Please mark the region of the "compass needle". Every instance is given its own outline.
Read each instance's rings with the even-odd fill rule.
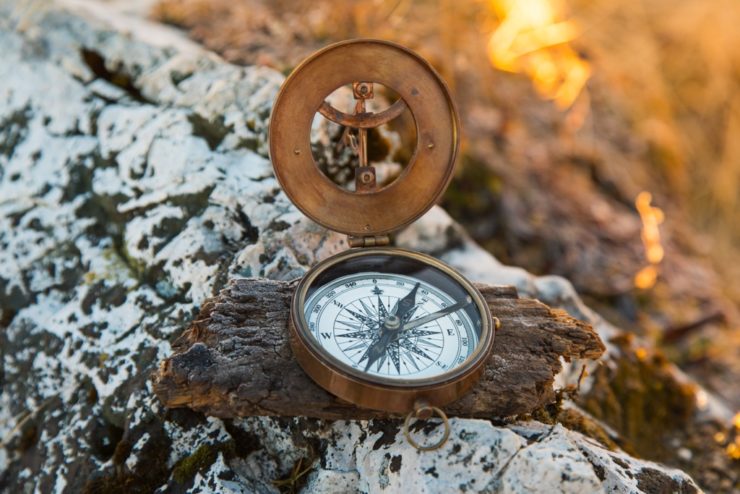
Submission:
[[[376,371],[379,372],[383,364],[386,360],[387,355],[384,353],[380,358],[377,363]]]
[[[419,305],[415,305],[415,306],[411,308],[405,318],[405,321],[410,321],[418,308],[419,308]]]
[[[472,298],[468,297],[465,300],[444,308],[438,311],[416,319],[404,325],[405,330],[411,329],[423,325],[464,308],[472,302]]]

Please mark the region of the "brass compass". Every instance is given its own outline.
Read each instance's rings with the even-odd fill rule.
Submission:
[[[287,195],[304,214],[325,227],[348,235],[351,249],[319,263],[302,278],[293,299],[291,311],[291,346],[301,366],[319,385],[336,396],[361,407],[408,414],[404,430],[409,441],[419,449],[433,449],[444,444],[450,429],[441,407],[465,394],[480,376],[493,345],[494,333],[489,308],[476,288],[457,271],[431,256],[389,246],[389,234],[413,222],[434,205],[451,179],[459,140],[459,121],[446,84],[425,60],[402,46],[385,41],[361,39],[337,43],[320,50],[300,64],[285,81],[275,101],[270,124],[270,154],[277,178]],[[312,156],[310,127],[317,112],[331,121],[354,130],[359,140],[354,192],[340,187],[323,174]],[[375,167],[368,163],[367,130],[398,118],[408,108],[416,126],[416,147],[406,167],[392,184],[381,186],[377,184]],[[407,433],[411,417],[428,417],[435,412],[446,423],[443,438],[433,445],[421,446]],[[366,101],[374,97],[374,82],[394,90],[400,98],[383,112],[367,112]],[[355,105],[354,113],[342,112],[324,100],[337,88],[351,84]]]

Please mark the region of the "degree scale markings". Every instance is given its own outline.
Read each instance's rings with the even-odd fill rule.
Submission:
[[[390,315],[399,299],[403,298],[417,282],[421,282],[415,306],[407,312],[409,322],[440,311],[457,303],[452,297],[440,289],[408,276],[395,274],[366,272],[349,275],[334,280],[319,288],[306,300],[305,315],[311,332],[318,343],[337,361],[362,371],[366,368],[366,351],[378,337],[383,320]],[[419,379],[440,375],[461,364],[477,346],[477,333],[467,313],[461,309],[408,329],[399,331],[399,336],[389,344],[385,353],[367,369],[367,373],[390,378]]]

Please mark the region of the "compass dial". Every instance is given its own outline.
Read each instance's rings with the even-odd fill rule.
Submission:
[[[317,290],[306,303],[305,316],[312,334],[323,348],[337,360],[371,374],[392,378],[426,378],[440,375],[465,362],[477,344],[479,331],[458,300],[445,291],[411,276],[373,272],[364,272],[341,277]],[[413,292],[412,307],[399,317],[400,301]],[[373,359],[372,345],[381,342],[383,335],[387,343],[376,351],[377,357]],[[467,306],[473,301],[467,296],[462,302]],[[398,318],[398,327],[387,323]],[[459,307],[453,313],[446,312],[449,307]]]
[[[303,335],[325,359],[366,378],[379,378],[385,382],[409,383],[443,379],[465,367],[480,349],[483,322],[478,295],[471,287],[466,287],[443,270],[413,257],[396,255],[359,255],[330,266],[315,278],[306,292],[302,310]]]

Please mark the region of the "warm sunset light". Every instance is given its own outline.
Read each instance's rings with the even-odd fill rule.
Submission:
[[[578,35],[578,28],[573,22],[563,19],[563,6],[560,2],[545,0],[493,0],[491,4],[501,22],[490,38],[488,46],[489,59],[494,66],[501,70],[526,74],[531,78],[537,91],[544,97],[552,100],[562,109],[570,107],[581,92],[591,73],[589,65],[568,43]]]
[[[664,257],[664,251],[661,241],[659,226],[664,220],[664,214],[662,210],[651,205],[652,196],[649,192],[643,191],[637,197],[635,201],[635,205],[639,213],[642,223],[641,239],[645,250],[645,256],[649,264],[638,272],[635,276],[634,283],[637,288],[644,289],[648,289],[654,286],[657,279],[658,271],[657,267]]]

